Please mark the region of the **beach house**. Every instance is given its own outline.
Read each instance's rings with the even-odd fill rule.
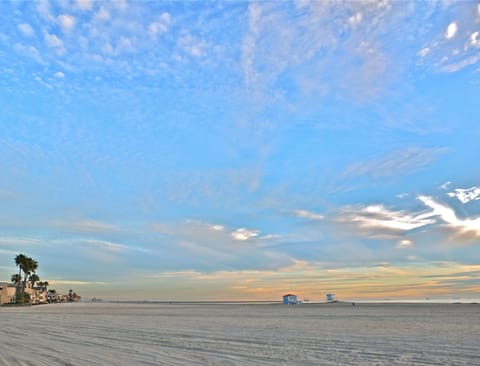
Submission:
[[[42,287],[34,286],[33,287],[31,283],[27,282],[26,284],[25,293],[29,294],[30,298],[30,303],[35,304],[39,304],[46,303],[47,301],[46,293],[44,289]]]
[[[299,302],[296,295],[292,294],[287,294],[283,296],[283,304],[298,304]]]
[[[16,286],[13,284],[4,282],[0,282],[0,305],[2,304],[15,303],[16,301]]]

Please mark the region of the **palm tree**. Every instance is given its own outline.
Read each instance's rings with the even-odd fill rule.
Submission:
[[[15,263],[19,268],[19,275],[21,275],[23,265],[28,257],[26,255],[22,254],[18,254],[15,258]]]
[[[69,291],[69,296],[68,294],[69,298],[69,302],[72,302],[73,295],[73,291],[71,288]]]
[[[19,268],[19,275],[21,275],[22,269],[25,262],[28,257],[26,255],[22,254],[18,254],[15,258],[15,263]]]
[[[21,279],[21,274],[26,263],[28,257],[26,255],[22,254],[18,254],[15,258],[15,265],[19,267],[19,271],[18,275]],[[17,284],[17,292],[20,288],[21,281],[18,281]],[[20,294],[23,295],[24,289],[23,287]]]
[[[30,275],[29,280],[31,282],[31,286],[32,288],[34,287],[36,282],[39,282],[40,278],[39,277],[36,273],[34,273]]]
[[[29,275],[35,272],[38,268],[38,262],[35,260],[29,257],[27,257],[24,262],[22,270],[23,270],[24,274],[23,288],[25,289],[27,280]]]
[[[11,282],[15,283],[16,291],[15,293],[16,299],[15,301],[18,301],[20,297],[21,293],[20,295],[19,289],[21,284],[22,278],[20,274],[14,273],[16,274],[12,274],[11,278]],[[23,299],[23,296],[22,297]]]
[[[21,275],[17,274],[12,274],[11,278],[11,282],[12,282],[18,286],[18,285],[21,281],[22,279]]]
[[[37,270],[38,266],[38,262],[35,260],[23,254],[20,254],[15,257],[15,262],[16,264],[19,268],[19,273],[20,277],[21,275],[22,270],[24,274],[22,290],[22,295],[24,294],[27,280],[29,275],[33,273]]]
[[[44,281],[42,286],[44,291],[47,291],[47,287],[49,286],[49,282],[48,281]]]

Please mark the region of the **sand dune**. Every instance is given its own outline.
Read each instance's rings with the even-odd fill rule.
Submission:
[[[20,308],[0,308],[1,327],[0,338],[0,365],[227,365],[454,365],[480,365],[478,338],[480,334],[480,305],[454,304],[361,304],[354,307],[348,304],[327,304],[290,306],[278,305],[216,305],[73,303]]]

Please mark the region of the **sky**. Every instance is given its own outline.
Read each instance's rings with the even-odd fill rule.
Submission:
[[[74,0],[5,1],[0,2],[0,265],[0,280],[7,281],[17,271],[13,258],[21,252],[39,261],[38,276],[60,292],[71,288],[84,297],[124,300],[280,300],[282,295],[293,291],[300,299],[323,300],[326,293],[335,293],[338,299],[480,298],[480,110],[480,1],[472,1],[196,1],[104,1]]]

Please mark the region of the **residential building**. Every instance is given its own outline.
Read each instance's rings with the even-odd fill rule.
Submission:
[[[0,304],[16,303],[16,293],[17,287],[13,284],[4,282],[0,282]]]

